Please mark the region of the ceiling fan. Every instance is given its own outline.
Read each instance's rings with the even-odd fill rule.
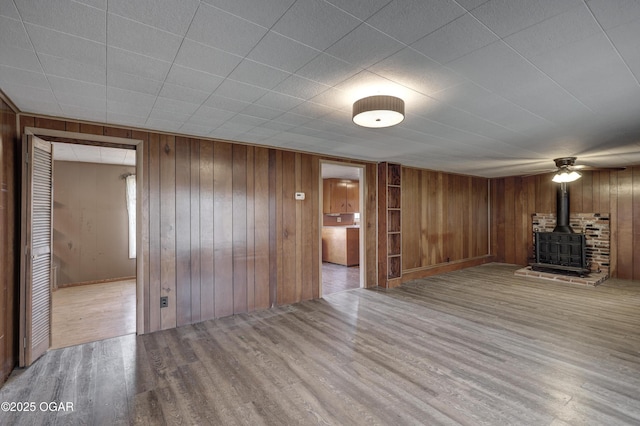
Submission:
[[[553,160],[556,166],[556,169],[549,169],[525,175],[525,177],[548,173],[554,173],[552,180],[557,183],[563,183],[572,182],[578,179],[582,176],[581,171],[618,171],[625,170],[625,167],[600,167],[585,165],[576,165],[575,163],[578,157],[560,157]]]

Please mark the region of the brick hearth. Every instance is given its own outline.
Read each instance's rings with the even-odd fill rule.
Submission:
[[[570,218],[570,225],[575,232],[586,234],[586,257],[590,265],[591,272],[586,277],[581,277],[559,273],[542,272],[534,271],[529,267],[518,270],[515,274],[519,276],[545,279],[597,286],[609,277],[610,259],[610,225],[608,213],[571,213]],[[552,232],[556,224],[556,213],[533,213],[532,218],[532,232]]]

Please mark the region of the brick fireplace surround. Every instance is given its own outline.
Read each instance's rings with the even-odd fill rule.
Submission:
[[[534,271],[529,267],[523,268],[515,272],[516,275],[525,277],[538,278],[595,286],[603,282],[609,277],[610,257],[610,225],[608,213],[571,213],[570,218],[570,227],[577,233],[584,233],[586,237],[586,257],[590,265],[591,272],[584,277],[559,273],[553,273]],[[532,218],[532,232],[552,232],[556,223],[556,213],[533,213]]]

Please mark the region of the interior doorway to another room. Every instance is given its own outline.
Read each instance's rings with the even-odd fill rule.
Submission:
[[[53,142],[53,239],[51,321],[51,349],[60,348],[135,333],[136,329],[136,157],[136,149],[127,149]]]
[[[322,246],[321,297],[334,293],[363,287],[363,268],[361,267],[364,251],[360,225],[362,217],[363,167],[327,162],[323,162],[321,166],[322,188],[322,233],[321,238]]]

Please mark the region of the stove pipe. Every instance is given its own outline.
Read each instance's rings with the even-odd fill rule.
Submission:
[[[563,182],[558,185],[557,194],[557,205],[556,226],[552,232],[574,233],[570,226],[570,222],[569,215],[570,217],[569,208],[570,203],[569,196],[569,191],[567,183]]]

